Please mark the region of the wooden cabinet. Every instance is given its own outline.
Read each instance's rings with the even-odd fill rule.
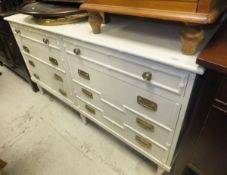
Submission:
[[[218,31],[216,35],[202,52],[197,61],[200,64],[208,68],[203,78],[202,86],[198,98],[196,106],[189,125],[180,145],[178,156],[172,170],[171,175],[212,175],[216,174],[221,175],[226,175],[227,169],[226,165],[227,163],[227,138],[225,135],[227,132],[227,53],[226,49],[227,41],[227,27],[226,21],[222,28]]]
[[[99,12],[103,12],[135,16],[151,18],[163,20],[168,20],[182,22],[186,23],[187,28],[183,30],[181,35],[182,47],[182,52],[188,55],[194,53],[197,47],[203,40],[204,35],[201,26],[194,26],[201,24],[203,25],[215,22],[217,18],[221,15],[226,8],[227,4],[226,0],[142,0],[144,1],[138,0],[85,0],[85,4],[81,5],[81,9],[89,10],[90,14],[89,21],[93,30],[93,33],[101,33],[101,24],[103,20]]]

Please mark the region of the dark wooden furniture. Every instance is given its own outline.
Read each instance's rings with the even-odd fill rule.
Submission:
[[[226,137],[227,129],[227,19],[223,25],[205,49],[201,53],[197,59],[197,63],[207,68],[207,70],[203,78],[203,81],[195,108],[189,125],[180,145],[178,155],[170,175],[227,175],[227,135]]]
[[[8,1],[1,1],[2,8],[2,12],[0,14],[0,65],[4,65],[24,79],[31,84],[33,90],[37,92],[38,89],[35,83],[32,82],[24,61],[20,52],[17,44],[14,37],[9,25],[3,18],[12,14],[16,13],[17,6],[24,2],[22,1],[10,1],[6,0]]]
[[[189,29],[182,31],[181,41],[187,43],[183,43],[182,52],[185,54],[192,54],[195,52],[196,48],[203,40],[204,34],[200,27],[195,27],[188,24],[206,24],[213,23],[222,13],[227,7],[227,0],[142,0],[144,1],[138,0],[85,0],[85,4],[81,5],[81,9],[89,10],[90,16],[89,21],[93,30],[93,33],[100,33],[101,29],[102,18],[98,12],[103,12],[144,17],[166,20],[177,21],[186,23]]]

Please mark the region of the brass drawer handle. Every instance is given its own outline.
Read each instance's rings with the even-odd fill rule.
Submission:
[[[49,57],[49,60],[52,65],[57,66],[58,66],[58,62],[55,58],[51,57]]]
[[[73,50],[76,55],[80,55],[81,52],[80,49],[76,48]]]
[[[90,80],[90,77],[88,73],[82,70],[78,69],[78,72],[79,76],[87,80]]]
[[[85,105],[85,109],[90,113],[94,115],[95,115],[96,112],[95,109],[88,105]]]
[[[57,90],[61,93],[60,94],[66,97],[67,97],[67,93],[61,89]]]
[[[143,128],[152,132],[154,132],[154,126],[146,121],[142,119],[138,118],[136,118],[136,121],[139,126]]]
[[[60,76],[56,74],[54,74],[54,79],[58,81],[63,82],[63,78]]]
[[[30,53],[30,51],[28,47],[27,46],[23,46],[24,51],[28,53]]]
[[[40,77],[36,74],[35,73],[33,74],[36,79],[40,80]]]
[[[139,96],[137,96],[137,103],[144,107],[153,111],[157,111],[157,107],[158,107],[157,103],[154,102],[143,97]]]
[[[49,44],[49,40],[45,38],[43,38],[43,42],[48,45]]]
[[[17,29],[15,29],[15,31],[17,34],[21,34],[21,31]]]
[[[93,99],[93,94],[87,90],[83,88],[81,90],[84,95],[92,99]]]
[[[32,61],[30,60],[28,61],[31,66],[34,67],[35,67],[35,63]]]
[[[148,72],[144,72],[142,75],[143,79],[147,81],[150,81],[152,78],[152,73]]]
[[[135,139],[137,142],[138,143],[142,146],[148,149],[151,149],[152,147],[152,145],[149,140],[146,139],[140,136],[136,135],[135,138]]]

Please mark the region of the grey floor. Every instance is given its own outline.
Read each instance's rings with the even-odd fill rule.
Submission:
[[[0,72],[4,73],[0,77],[0,157],[9,163],[4,170],[4,175],[153,175],[155,171],[155,166],[148,160],[91,122],[87,125],[83,124],[76,112],[49,94],[34,93],[26,82],[4,67],[0,67]]]

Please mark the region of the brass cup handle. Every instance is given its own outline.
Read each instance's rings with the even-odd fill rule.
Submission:
[[[23,50],[28,53],[30,53],[30,51],[28,47],[27,46],[23,46]]]
[[[80,55],[81,51],[79,48],[76,48],[73,50],[76,55]]]
[[[95,115],[96,111],[95,113],[95,109],[88,105],[85,105],[85,109],[90,113],[94,115]]]
[[[49,44],[49,40],[45,38],[43,38],[43,42],[46,44]]]
[[[18,34],[22,33],[21,32],[20,30],[16,29],[15,28],[15,32]]]
[[[58,62],[55,58],[51,57],[49,57],[49,60],[52,65],[57,66],[58,66]]]
[[[142,106],[148,109],[153,111],[157,111],[158,106],[157,103],[154,102],[141,96],[137,96],[137,103]]]
[[[59,93],[65,97],[67,97],[67,93],[63,90],[61,89],[57,90],[59,91]]]
[[[32,61],[30,60],[28,61],[31,66],[34,67],[35,67],[35,63]]]
[[[136,118],[136,123],[141,127],[146,130],[151,131],[149,132],[154,132],[154,126],[146,121],[140,118]]]
[[[63,78],[57,74],[54,74],[54,79],[58,81],[63,82]]]
[[[36,79],[39,80],[40,80],[40,77],[36,74],[35,73],[33,74]]]
[[[137,142],[139,144],[145,148],[147,149],[151,149],[152,147],[152,143],[151,145],[150,141],[143,137],[138,135],[137,136],[136,134],[135,139]]]
[[[91,99],[93,99],[93,94],[89,91],[83,88],[81,90],[84,95]]]
[[[86,72],[80,69],[78,69],[78,75],[83,78],[87,80],[90,80],[90,75]]]
[[[152,78],[152,73],[148,72],[144,72],[142,75],[142,78],[147,81],[150,81]]]

